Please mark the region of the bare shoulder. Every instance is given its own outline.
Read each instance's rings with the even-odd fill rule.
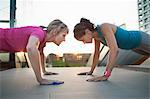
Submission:
[[[27,46],[30,46],[31,47],[39,45],[40,41],[39,40],[36,36],[30,36],[28,42]]]
[[[117,27],[113,24],[109,23],[103,23],[99,26],[102,28],[109,27]]]
[[[32,34],[29,38],[29,40],[33,41],[31,42],[35,42],[39,41],[39,38],[35,36],[32,36]]]
[[[109,23],[102,23],[100,26],[100,27],[102,31],[108,30],[111,29],[114,33],[116,30],[116,25]]]

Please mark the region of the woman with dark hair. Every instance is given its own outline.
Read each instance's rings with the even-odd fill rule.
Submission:
[[[44,30],[44,27],[33,26],[29,26],[14,28],[0,28],[0,52],[27,52],[32,67],[36,76],[37,81],[42,85],[56,85],[64,83],[63,81],[58,81],[50,80],[42,78],[41,73],[41,67],[43,72],[46,75],[54,75],[58,73],[47,72],[45,69],[45,59],[43,51],[44,46],[45,48],[46,42],[52,42],[59,46],[63,40],[64,41],[65,41],[65,37],[68,33],[68,27],[61,21],[57,19],[58,20],[53,20]]]
[[[74,28],[74,37],[78,40],[83,42],[84,43],[92,43],[92,39],[94,38],[95,50],[94,54],[93,63],[90,71],[88,72],[79,73],[79,75],[92,75],[93,72],[95,68],[99,58],[100,50],[99,52],[100,47],[100,43],[101,43],[109,47],[109,57],[106,65],[106,69],[103,76],[96,77],[94,78],[86,80],[88,81],[96,81],[94,82],[100,81],[104,81],[108,79],[111,75],[111,73],[115,64],[118,53],[118,48],[124,49],[127,50],[133,50],[141,54],[149,56],[150,54],[150,35],[141,31],[129,31],[121,28],[113,24],[105,23],[98,25],[95,27],[94,28],[94,24],[90,22],[90,20],[83,18],[81,18],[80,23],[76,24]]]

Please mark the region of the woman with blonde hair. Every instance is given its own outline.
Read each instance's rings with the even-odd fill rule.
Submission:
[[[56,81],[52,80],[44,79],[41,74],[41,67],[43,72],[46,75],[56,74],[57,73],[47,72],[46,73],[45,66],[45,62],[43,50],[46,44],[46,42],[52,42],[59,46],[63,40],[64,41],[65,41],[65,37],[68,33],[69,30],[68,29],[67,25],[66,25],[60,20],[56,19],[49,23],[48,27],[32,26],[19,27],[13,28],[0,28],[0,51],[7,52],[27,52],[30,62],[36,76],[37,81],[42,85],[57,85],[65,83],[62,81]]]

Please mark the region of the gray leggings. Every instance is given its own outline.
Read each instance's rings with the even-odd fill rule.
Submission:
[[[143,32],[141,32],[142,39],[141,42],[140,46],[132,50],[138,53],[143,55],[150,56],[150,34]]]

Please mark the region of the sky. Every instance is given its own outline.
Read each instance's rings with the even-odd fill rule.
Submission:
[[[42,25],[47,26],[51,21],[55,19],[59,19],[63,21],[64,23],[68,25],[69,29],[69,33],[66,37],[66,41],[64,42],[59,46],[58,46],[53,43],[48,43],[45,48],[44,51],[45,55],[52,53],[62,56],[63,53],[91,53],[94,51],[94,47],[93,43],[91,44],[84,44],[74,39],[73,34],[73,29],[74,25],[78,23],[82,17],[89,19],[90,19],[90,21],[96,25],[101,24],[106,22],[118,25],[118,26],[124,23],[126,24],[126,28],[130,30],[138,30],[138,15],[137,4],[137,0],[17,0],[17,7],[16,16],[17,22],[16,27],[31,25],[38,25],[36,26]],[[7,0],[2,0],[5,1]]]

